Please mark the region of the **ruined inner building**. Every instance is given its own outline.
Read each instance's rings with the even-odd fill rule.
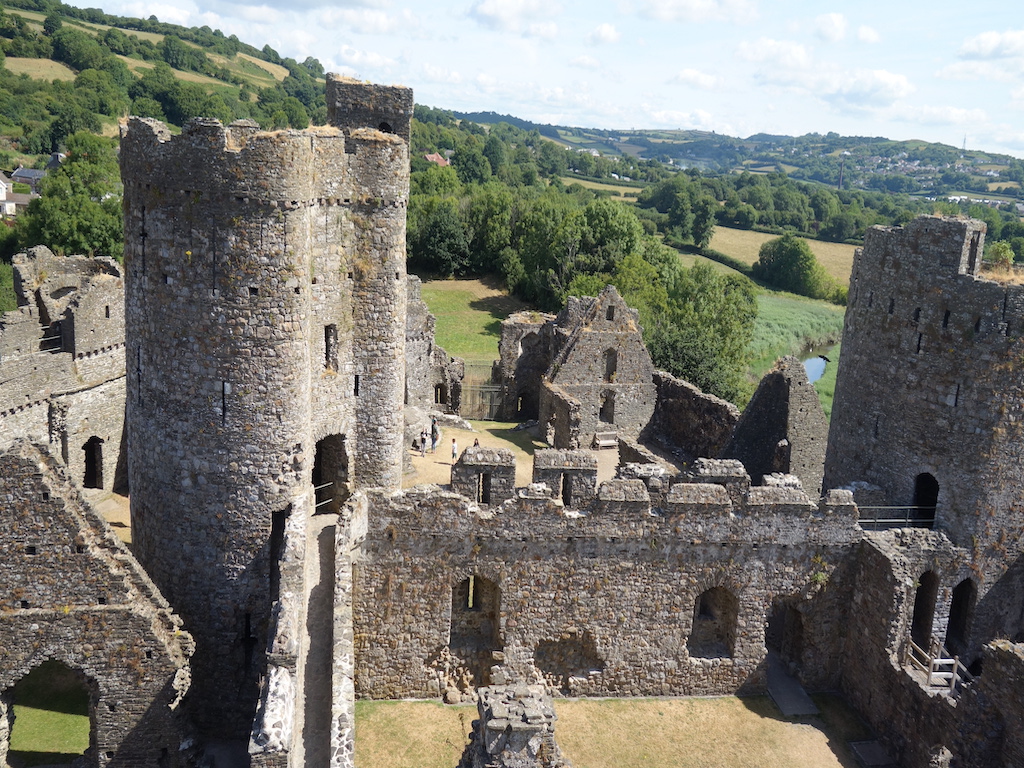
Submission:
[[[614,289],[570,301],[558,317],[524,312],[503,323],[498,371],[503,419],[531,422],[552,447],[535,453],[530,484],[517,488],[515,457],[508,449],[468,448],[452,465],[450,486],[403,489],[410,417],[459,413],[462,366],[433,341],[433,322],[404,266],[411,92],[331,76],[328,80],[329,125],[304,131],[261,132],[254,124],[194,120],[177,137],[155,120],[131,119],[122,132],[125,262],[56,257],[42,248],[16,258],[19,308],[0,319],[0,762],[7,756],[16,683],[44,665],[59,665],[89,696],[91,765],[174,766],[209,760],[215,745],[241,746],[252,766],[353,765],[355,699],[416,697],[479,702],[480,716],[462,765],[560,765],[549,696],[715,695],[765,692],[770,653],[810,689],[840,690],[866,718],[900,766],[1022,766],[1024,610],[1021,567],[1024,289],[981,274],[984,224],[966,219],[922,217],[901,228],[872,228],[855,260],[831,430],[798,361],[784,358],[764,379],[744,412],[652,367],[635,315]],[[88,500],[91,488],[129,490],[133,543],[125,548]],[[599,483],[596,450],[618,448],[616,478]],[[920,669],[955,656],[952,674],[928,675]]]

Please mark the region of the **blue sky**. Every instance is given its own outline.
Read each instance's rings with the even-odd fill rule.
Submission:
[[[412,86],[417,103],[463,111],[491,110],[541,122],[604,128],[694,128],[741,136],[762,132],[798,135],[812,131],[926,140],[967,147],[1024,155],[1024,16],[1013,3],[889,0],[830,5],[800,0],[453,0],[295,0],[268,4],[253,0],[105,0],[100,4],[107,13],[146,17],[191,26],[209,25],[259,47],[265,44],[300,61],[314,55],[327,69],[367,80]]]

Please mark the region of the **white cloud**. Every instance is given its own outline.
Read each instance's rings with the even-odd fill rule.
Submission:
[[[463,77],[458,71],[451,71],[442,67],[436,67],[429,64],[422,64],[418,69],[422,80],[428,82],[444,84],[459,84],[463,82]]]
[[[881,40],[881,36],[873,27],[866,25],[861,25],[858,27],[857,34],[858,40],[864,43],[873,44],[879,43]]]
[[[963,81],[979,80],[986,81],[1015,82],[1020,75],[1024,74],[1024,60],[1015,64],[1005,61],[997,63],[991,61],[970,60],[956,62],[946,66],[936,72],[936,77],[941,79]]]
[[[661,127],[685,129],[690,130],[722,130],[721,126],[717,125],[713,115],[705,110],[684,111],[659,109],[647,104],[642,104],[641,109],[653,123]]]
[[[733,21],[749,21],[757,16],[756,0],[641,0],[639,12],[641,16],[667,22],[686,22],[720,20]]]
[[[984,109],[976,108],[970,109],[947,106],[926,106],[916,105],[914,106],[900,107],[892,111],[892,117],[911,123],[932,126],[953,126],[978,125],[988,121],[988,116]]]
[[[571,60],[571,65],[577,67],[585,69],[595,70],[600,68],[600,62],[596,59],[588,55],[581,55]]]
[[[842,13],[829,13],[818,16],[815,20],[815,30],[818,36],[825,40],[833,43],[842,41],[845,38],[847,30],[847,19]]]
[[[970,59],[991,59],[1010,58],[1024,56],[1024,30],[1009,30],[1000,32],[992,31],[982,33],[966,40],[962,45],[959,53],[962,57]]]
[[[588,37],[588,41],[592,43],[617,43],[620,39],[621,35],[612,24],[606,23],[602,23],[592,31]]]
[[[856,110],[890,105],[908,96],[915,89],[906,76],[883,70],[856,70],[851,72],[832,72],[821,77],[815,87],[820,97],[839,106]]]
[[[669,79],[669,83],[674,83],[691,86],[705,90],[713,90],[717,88],[721,81],[719,77],[690,68],[686,68],[677,73]]]
[[[476,0],[468,12],[469,17],[486,27],[501,31],[517,32],[533,36],[550,37],[557,33],[557,27],[549,20],[550,16],[558,10],[557,6],[543,0]]]
[[[343,45],[339,54],[341,61],[352,67],[360,68],[385,69],[395,65],[395,60],[374,52],[364,51],[359,50],[347,45]]]
[[[320,14],[318,23],[328,28],[336,28],[341,27],[347,30],[362,34],[377,34],[381,35],[394,33],[400,26],[411,21],[411,15],[407,12],[401,17],[392,15],[382,10],[363,8],[358,9],[346,8],[330,8]]]
[[[804,68],[810,65],[811,58],[807,48],[801,44],[791,41],[781,41],[766,37],[762,37],[754,41],[741,41],[737,50],[738,55],[745,60],[758,63],[766,63],[789,68]]]

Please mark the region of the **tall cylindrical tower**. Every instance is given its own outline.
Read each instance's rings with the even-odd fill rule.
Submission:
[[[404,230],[408,180],[408,150],[403,138],[364,126],[262,134],[254,124],[195,120],[176,138],[156,121],[133,119],[122,134],[121,153],[125,218],[126,328],[128,354],[127,419],[132,522],[135,552],[195,636],[193,707],[200,728],[241,737],[247,735],[254,712],[286,521],[291,516],[332,510],[349,485],[398,487],[401,473],[404,360]],[[328,500],[318,505],[316,485]]]

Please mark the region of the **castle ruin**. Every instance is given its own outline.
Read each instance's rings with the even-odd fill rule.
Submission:
[[[536,419],[553,448],[536,452],[531,484],[515,488],[515,461],[508,451],[471,447],[452,465],[451,486],[400,489],[406,454],[405,409],[457,410],[460,365],[433,344],[432,324],[404,270],[411,91],[328,78],[329,127],[268,133],[247,122],[192,121],[178,137],[153,120],[132,119],[122,134],[126,264],[64,262],[74,279],[21,262],[20,308],[0,325],[3,607],[0,630],[0,757],[8,742],[11,686],[32,669],[53,660],[85,676],[92,692],[91,765],[185,765],[213,738],[244,744],[253,766],[353,765],[355,698],[432,698],[481,702],[470,764],[501,764],[501,751],[555,754],[546,697],[761,694],[772,652],[809,687],[845,692],[902,766],[1024,764],[1019,683],[1024,681],[1020,497],[1022,288],[991,281],[979,272],[985,225],[966,219],[922,217],[901,228],[874,228],[856,257],[830,436],[800,365],[782,360],[744,412],[652,368],[634,313],[610,287],[597,298],[572,300],[560,316],[520,315],[507,320],[501,347],[503,407],[510,418]],[[118,450],[89,456],[89,439],[120,446],[119,413],[126,413],[126,479],[131,491],[132,554],[120,545],[77,490],[90,481],[115,482]],[[616,478],[599,484],[593,445],[620,448]],[[922,675],[917,652],[958,659],[951,678]],[[122,312],[105,291],[124,280],[124,343],[103,323]],[[41,360],[54,386],[35,387]]]

